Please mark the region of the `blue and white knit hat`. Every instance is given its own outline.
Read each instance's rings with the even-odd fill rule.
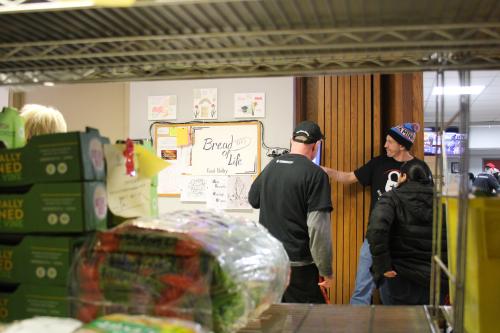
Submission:
[[[388,131],[388,135],[389,135],[400,144],[404,146],[408,150],[410,150],[415,140],[416,134],[420,129],[420,125],[417,123],[402,123],[404,124],[397,125],[393,127]]]

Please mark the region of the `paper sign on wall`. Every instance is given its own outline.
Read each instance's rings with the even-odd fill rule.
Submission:
[[[250,118],[265,117],[265,93],[238,93],[234,95],[235,110],[234,111],[234,117],[239,118]]]
[[[164,96],[148,96],[148,120],[169,120],[176,119],[177,95],[168,95]]]
[[[185,175],[181,176],[182,180],[181,193],[180,200],[184,202],[206,202],[207,198],[208,178],[204,176],[192,176]]]
[[[248,194],[252,181],[252,176],[217,176],[215,177],[210,177],[208,182],[207,197],[207,207],[213,209],[220,210],[227,209],[225,210],[238,209],[252,209],[248,202]]]
[[[211,88],[209,89],[194,89],[193,93],[194,97],[193,102],[193,115],[194,119],[217,119],[217,88]]]
[[[193,162],[193,173],[199,175],[224,175],[255,174],[257,170],[258,138],[258,131],[256,127],[248,126],[216,126],[212,127],[193,127],[194,142],[192,154]]]
[[[153,154],[140,145],[134,145],[135,152],[134,157],[137,166],[138,172],[136,176],[131,176],[127,175],[125,165],[125,159],[123,155],[124,145],[108,145],[103,146],[106,158],[107,172],[107,185],[108,205],[111,211],[116,215],[123,217],[149,216],[151,207],[151,178],[160,170],[166,167],[168,164],[160,160]]]

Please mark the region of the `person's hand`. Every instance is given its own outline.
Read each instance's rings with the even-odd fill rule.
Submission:
[[[334,283],[333,278],[334,277],[322,277],[323,280],[317,284],[321,287],[327,289],[333,286]]]
[[[397,276],[397,272],[392,270],[393,271],[388,271],[384,273],[384,277],[389,278],[393,278]]]

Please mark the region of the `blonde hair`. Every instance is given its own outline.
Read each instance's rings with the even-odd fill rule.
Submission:
[[[67,131],[67,126],[63,116],[57,109],[36,104],[27,104],[22,107],[20,115],[25,119],[25,136],[27,140],[34,136],[45,134],[59,133]]]

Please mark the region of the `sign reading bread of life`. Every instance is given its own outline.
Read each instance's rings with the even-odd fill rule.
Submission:
[[[192,154],[193,175],[225,175],[254,174],[257,172],[258,150],[258,130],[257,126],[237,126],[193,127],[194,140]]]

